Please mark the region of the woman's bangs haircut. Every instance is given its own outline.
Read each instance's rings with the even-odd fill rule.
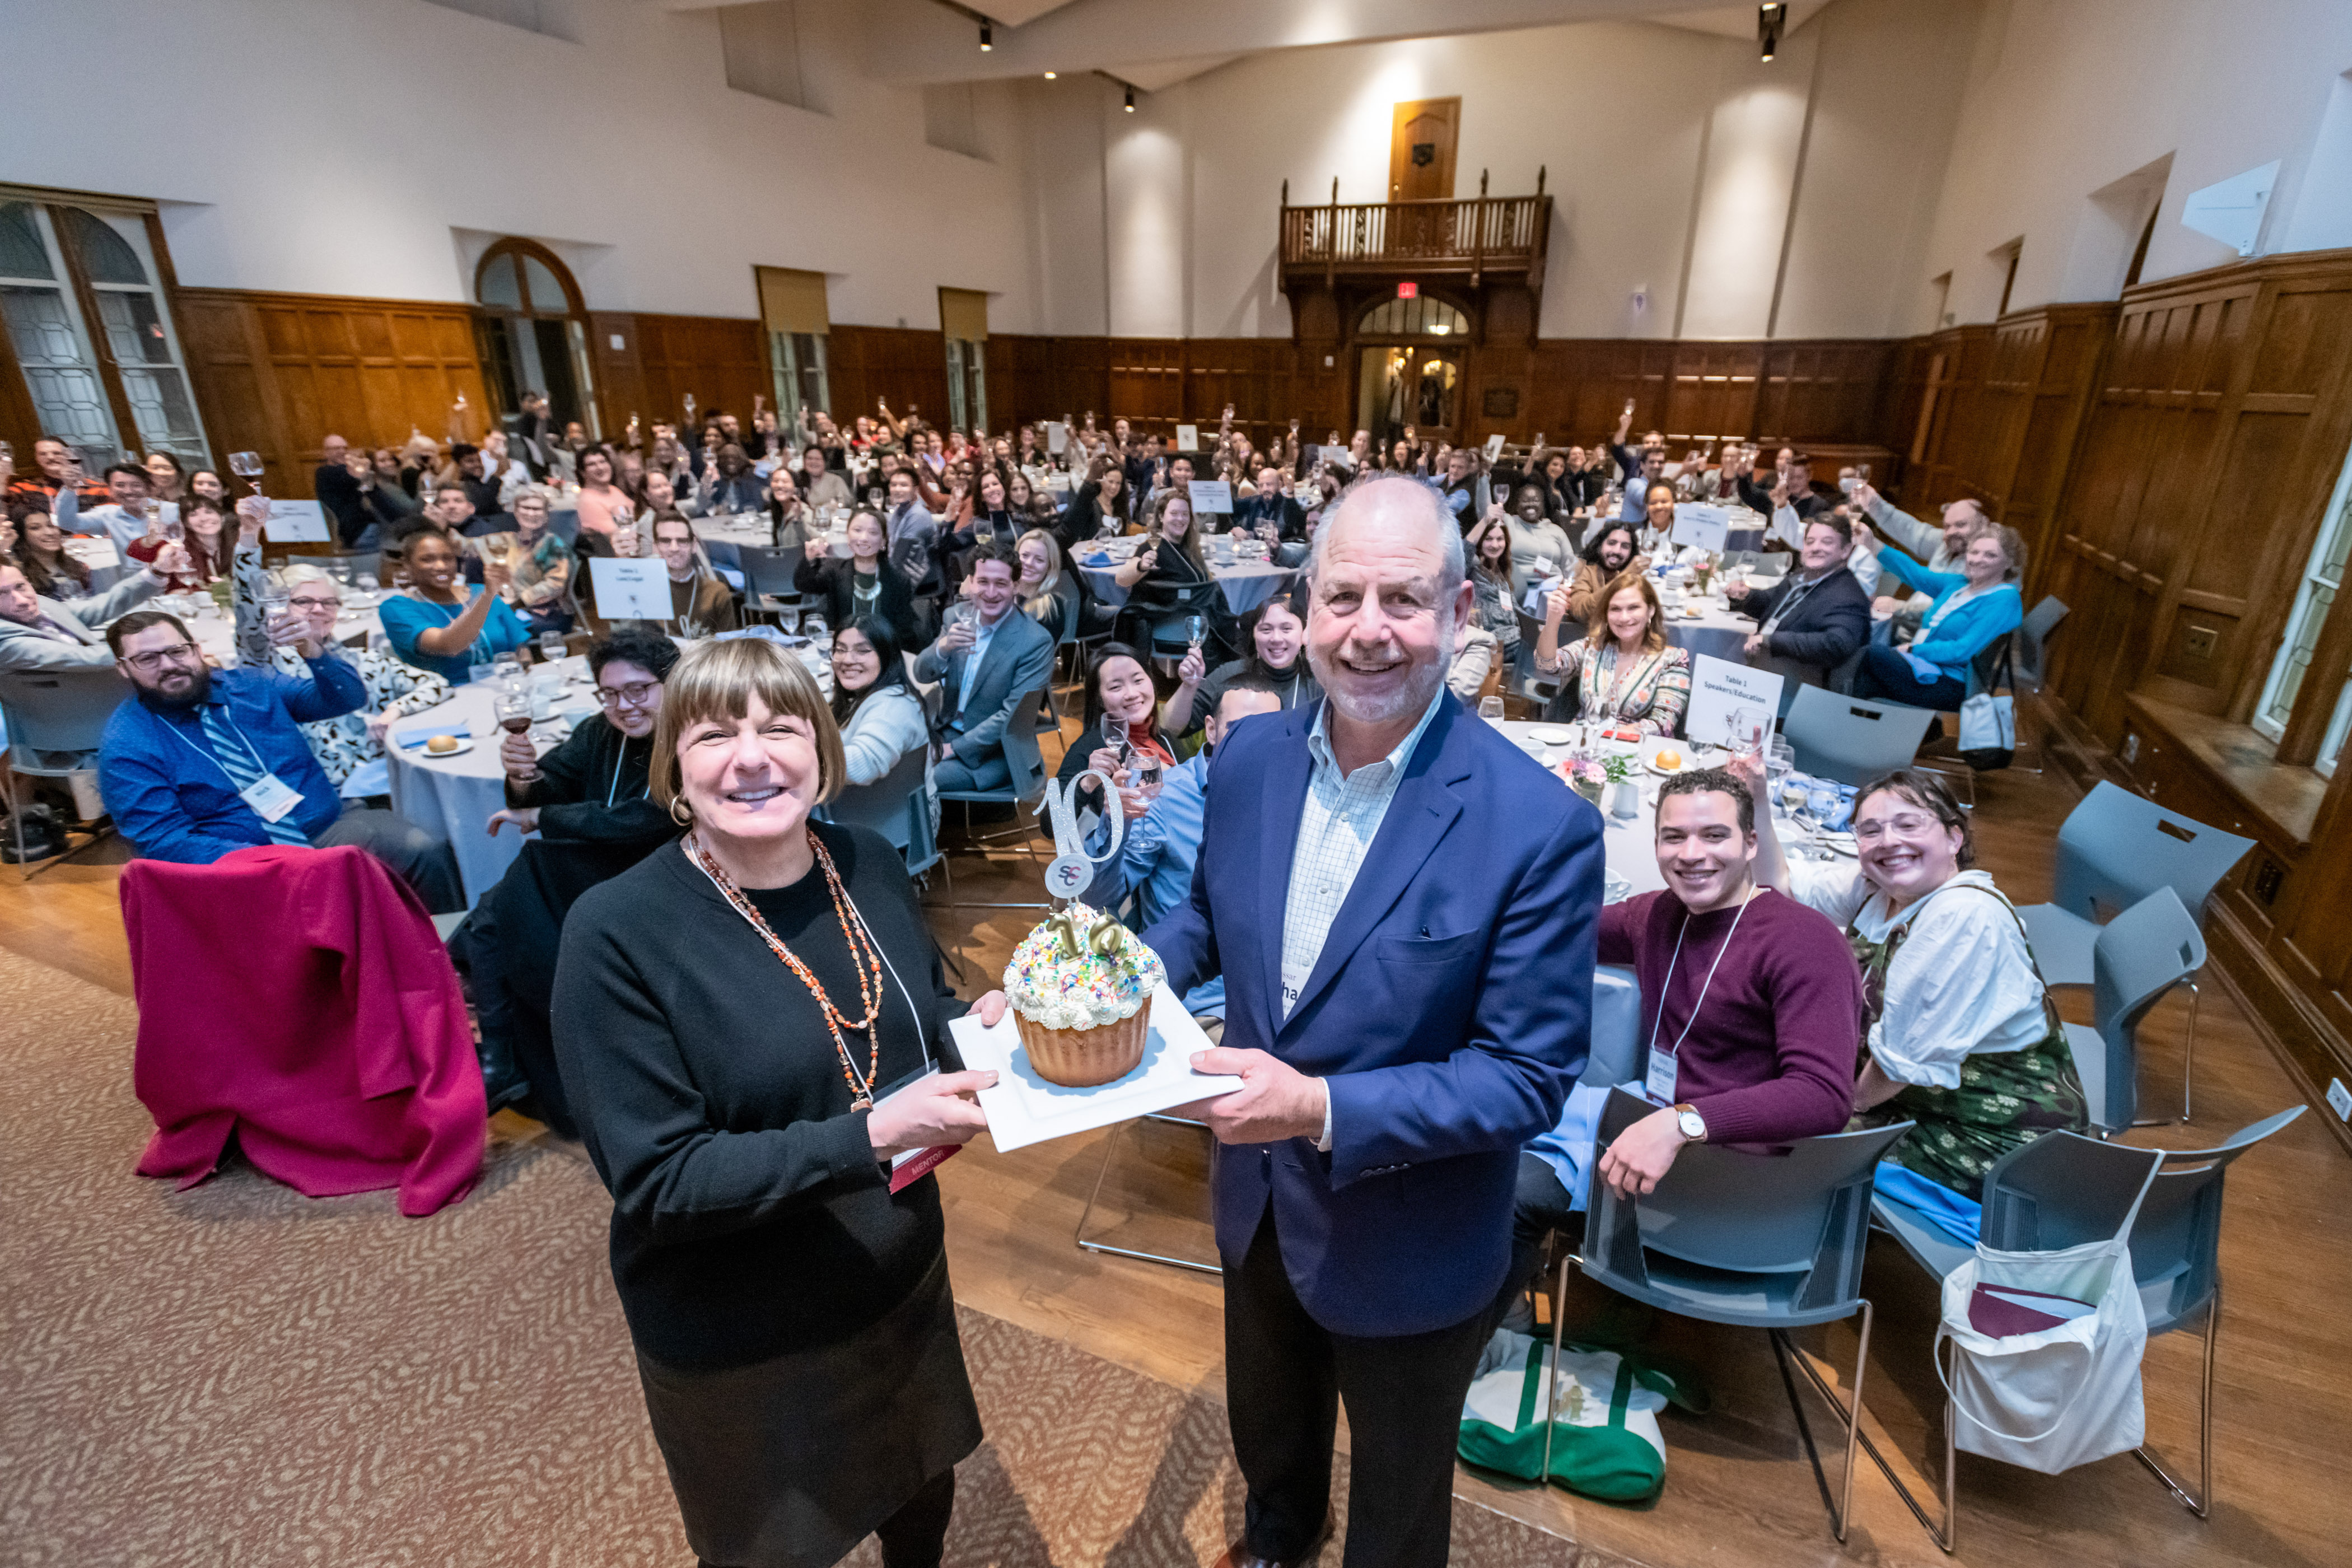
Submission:
[[[677,752],[680,738],[709,721],[730,724],[746,718],[753,697],[772,714],[800,719],[811,726],[818,760],[818,804],[836,795],[845,775],[845,762],[838,728],[815,680],[797,658],[762,638],[746,637],[707,642],[686,653],[664,681],[663,701],[655,733],[651,770],[653,799],[667,810],[678,796],[681,775]]]

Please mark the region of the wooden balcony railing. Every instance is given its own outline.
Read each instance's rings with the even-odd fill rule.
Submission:
[[[1540,195],[1517,197],[1452,199],[1282,207],[1281,258],[1285,270],[1327,272],[1374,270],[1467,271],[1475,281],[1484,271],[1539,271],[1547,243],[1551,197]]]

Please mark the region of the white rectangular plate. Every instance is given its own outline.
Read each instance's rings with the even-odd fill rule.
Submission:
[[[985,1028],[972,1014],[951,1021],[950,1029],[968,1068],[997,1070],[999,1082],[977,1096],[989,1119],[991,1140],[1003,1152],[1106,1126],[1241,1089],[1239,1077],[1198,1073],[1189,1065],[1192,1055],[1212,1044],[1164,983],[1152,997],[1144,1058],[1136,1069],[1108,1084],[1076,1089],[1049,1083],[1036,1074],[1020,1043],[1017,1026],[1010,1010],[994,1029]]]

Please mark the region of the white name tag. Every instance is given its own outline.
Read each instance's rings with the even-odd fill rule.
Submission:
[[[240,793],[242,797],[265,822],[274,824],[288,815],[300,804],[303,796],[273,774],[267,774]]]
[[[1677,1063],[1675,1054],[1654,1049],[1649,1054],[1644,1092],[1649,1099],[1661,1106],[1671,1106],[1676,1102]]]
[[[1311,971],[1284,965],[1280,978],[1285,1018],[1294,1009],[1302,994],[1306,980],[1310,977]]]

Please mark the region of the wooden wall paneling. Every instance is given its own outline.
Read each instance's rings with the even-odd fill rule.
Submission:
[[[773,379],[769,367],[764,331],[757,319],[639,314],[634,316],[636,356],[648,406],[644,409],[645,419],[684,420],[684,397],[691,393],[696,401],[696,418],[716,409],[735,415],[748,430],[756,395],[772,396]]]
[[[937,330],[883,328],[835,324],[828,340],[828,361],[835,419],[875,416],[877,398],[887,400],[893,414],[903,420],[912,408],[929,421],[945,425],[949,416],[944,336]],[[992,405],[992,424],[1003,423]]]
[[[175,299],[189,372],[216,452],[257,450],[265,458],[265,488],[278,496],[309,496],[323,436],[339,433],[356,445],[399,446],[415,429],[444,439],[450,406],[461,392],[469,403],[469,426],[478,435],[486,395],[472,336],[472,311],[465,305],[183,288]]]

